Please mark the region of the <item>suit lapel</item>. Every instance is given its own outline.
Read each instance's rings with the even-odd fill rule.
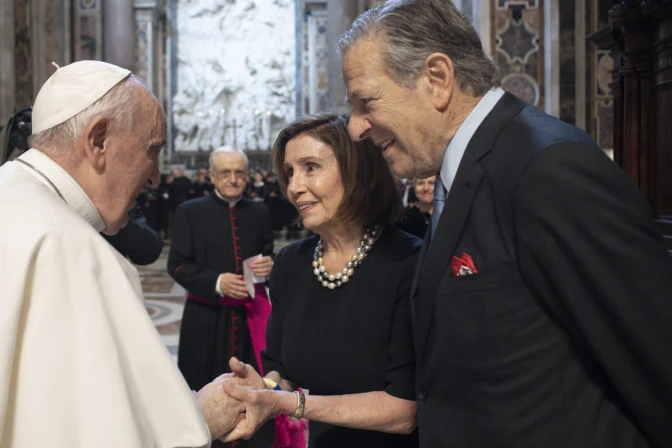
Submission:
[[[483,157],[491,150],[495,140],[504,126],[523,109],[526,103],[507,92],[481,124],[467,146],[444,206],[433,240],[427,244],[428,237],[420,255],[413,283],[412,294],[414,305],[413,315],[415,335],[416,358],[419,364],[423,357],[427,338],[430,328],[439,283],[450,267],[453,254],[468,218],[472,206],[483,179],[484,173],[479,161]]]
[[[415,318],[416,322],[416,355],[419,359],[423,351],[429,329],[434,306],[434,298],[438,285],[452,258],[452,254],[458,241],[475,197],[483,177],[483,170],[477,162],[463,158],[462,162],[447,198],[433,239],[429,244],[424,262],[421,267],[418,277],[418,294],[419,298],[416,302]]]

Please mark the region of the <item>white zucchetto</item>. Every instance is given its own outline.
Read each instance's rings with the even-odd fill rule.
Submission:
[[[40,90],[36,98],[32,113],[32,134],[34,135],[58,125],[73,117],[87,108],[102,97],[112,88],[131,74],[129,70],[107,63],[99,61],[84,60],[76,62],[58,69],[45,83]]]

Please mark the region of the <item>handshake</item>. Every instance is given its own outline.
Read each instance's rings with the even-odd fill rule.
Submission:
[[[232,373],[223,374],[197,392],[195,396],[211,434],[213,440],[218,439],[225,443],[241,439],[249,439],[267,421],[284,413],[291,415],[295,413],[297,406],[297,397],[294,393],[279,391],[273,391],[267,388],[264,380],[252,366],[243,363],[232,357],[229,363]]]

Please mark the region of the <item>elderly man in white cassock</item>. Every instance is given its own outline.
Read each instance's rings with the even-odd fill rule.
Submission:
[[[166,141],[166,118],[156,98],[135,75],[118,67],[97,61],[80,61],[56,70],[39,92],[33,109],[32,149],[0,168],[0,408],[0,447],[115,447],[208,447],[211,441],[229,432],[241,417],[242,405],[224,394],[220,385],[212,382],[196,394],[192,394],[161,341],[145,310],[137,270],[102,238],[99,231],[112,235],[127,224],[128,212],[145,186],[157,186],[159,181],[158,156]]]

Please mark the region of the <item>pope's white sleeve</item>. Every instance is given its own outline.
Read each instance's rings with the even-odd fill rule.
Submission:
[[[153,325],[145,308],[138,276],[134,267],[119,255],[98,234],[75,231],[46,237],[34,250],[31,260],[22,273],[26,285],[1,301],[19,304],[12,311],[14,325],[6,326],[2,317],[1,339],[15,335],[13,344],[0,343],[3,379],[9,368],[9,381],[0,382],[0,410],[10,415],[8,427],[0,427],[0,440],[12,440],[13,446],[94,446],[102,448],[162,446],[167,447],[210,447],[210,434],[190,391]]]

